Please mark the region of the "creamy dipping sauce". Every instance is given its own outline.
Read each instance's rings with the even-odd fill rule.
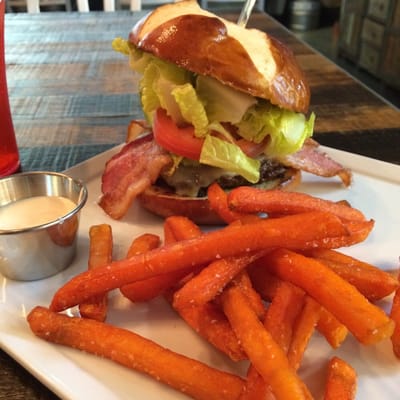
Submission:
[[[77,205],[71,200],[65,197],[53,196],[37,196],[29,198],[23,199],[0,207],[0,229],[5,230],[19,229],[32,227],[48,223],[57,219],[65,215],[77,207]]]

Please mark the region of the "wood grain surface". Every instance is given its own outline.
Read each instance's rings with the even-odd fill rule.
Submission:
[[[66,157],[54,158],[54,155],[91,146],[99,151],[110,145],[124,141],[127,125],[130,119],[142,117],[137,94],[137,77],[129,70],[126,58],[112,50],[111,45],[113,38],[118,36],[127,37],[130,29],[143,14],[123,11],[114,13],[92,12],[85,14],[59,12],[43,13],[35,15],[21,14],[7,14],[6,19],[6,60],[10,98],[18,144],[26,157],[25,169],[30,169],[36,161],[29,157],[35,149],[41,149],[42,156],[48,148],[53,158],[49,167],[60,170],[66,168],[68,159],[72,163],[80,160]],[[274,20],[262,13],[256,13],[250,18],[249,26],[264,30],[287,44],[294,51],[310,82],[312,95],[310,109],[317,114],[315,137],[322,143],[394,162],[400,163],[400,113],[327,59],[314,51]],[[21,367],[7,354],[0,350],[0,399],[55,399],[54,395]],[[235,21],[238,15],[229,12],[225,17]]]
[[[123,141],[128,121],[141,115],[137,92],[137,76],[130,71],[125,57],[115,52],[111,47],[112,38],[119,36],[127,37],[129,31],[141,14],[126,12],[108,13],[92,12],[87,14],[69,13],[43,13],[38,15],[16,14],[6,16],[6,56],[9,87],[15,127],[19,145],[23,147],[55,145],[94,144],[117,143]],[[306,45],[280,24],[264,14],[256,13],[251,18],[249,26],[264,30],[284,42],[293,50],[309,81],[312,93],[310,110],[317,114],[315,137],[323,143],[328,135],[347,136],[349,142],[361,132],[379,138],[380,134],[396,131],[400,137],[400,112],[378,97],[329,60]],[[237,20],[236,14],[224,14],[228,19]]]

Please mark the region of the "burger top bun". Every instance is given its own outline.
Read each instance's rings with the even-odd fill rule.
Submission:
[[[310,99],[310,91],[304,75],[290,50],[276,39],[259,30],[245,28],[217,16],[200,8],[196,0],[184,0],[179,2],[166,4],[154,10],[135,25],[130,34],[129,41],[142,50],[198,74],[212,77],[229,86],[257,97],[263,98],[280,107],[297,112],[307,112]]]

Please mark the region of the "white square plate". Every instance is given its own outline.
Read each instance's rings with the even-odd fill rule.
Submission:
[[[97,204],[100,193],[101,176],[105,163],[118,148],[114,148],[66,171],[69,174],[84,181],[88,186],[89,197],[81,215],[77,257],[68,269],[50,278],[33,282],[18,282],[7,279],[0,275],[0,346],[59,396],[65,399],[95,398],[101,400],[121,399],[172,400],[188,398],[147,377],[106,360],[71,349],[42,341],[31,333],[25,319],[27,313],[36,305],[48,306],[55,291],[74,275],[87,268],[88,246],[88,229],[92,224],[107,223],[112,225],[115,244],[114,253],[115,258],[122,258],[134,237],[146,231],[162,235],[162,220],[135,206],[122,221],[115,221],[109,218]],[[303,173],[303,182],[298,190],[332,200],[347,200],[377,222],[374,230],[364,243],[342,250],[347,253],[387,270],[398,270],[400,250],[400,166],[382,162],[336,150],[324,149],[334,158],[353,171],[355,180],[350,188],[344,188],[337,179],[322,179]],[[357,399],[373,399],[390,400],[399,396],[400,362],[393,356],[390,340],[371,347],[361,346],[350,336],[339,350],[333,351],[319,335],[315,334],[306,352],[299,374],[305,381],[316,398],[321,398],[325,377],[324,373],[327,361],[334,354],[347,360],[358,372],[358,386]],[[217,368],[242,374],[246,371],[246,363],[233,364],[224,356],[219,354],[185,325],[161,298],[146,304],[132,304],[121,296],[117,290],[110,294],[109,323],[130,329],[171,349],[202,361]],[[390,300],[382,301],[384,309],[389,312]]]

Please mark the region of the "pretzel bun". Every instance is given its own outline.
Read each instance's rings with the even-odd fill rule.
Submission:
[[[207,197],[196,197],[180,196],[156,185],[153,185],[138,196],[138,200],[142,207],[154,214],[164,218],[175,215],[182,215],[190,219],[194,222],[201,225],[215,225],[220,224],[223,222],[214,210],[212,210]]]
[[[306,113],[309,107],[310,91],[304,75],[290,49],[274,38],[259,30],[244,28],[200,8],[196,0],[185,0],[175,3],[171,3],[158,7],[135,25],[129,36],[129,41],[142,50],[198,74],[212,77],[224,84],[256,97],[267,99],[273,104],[292,111]]]

